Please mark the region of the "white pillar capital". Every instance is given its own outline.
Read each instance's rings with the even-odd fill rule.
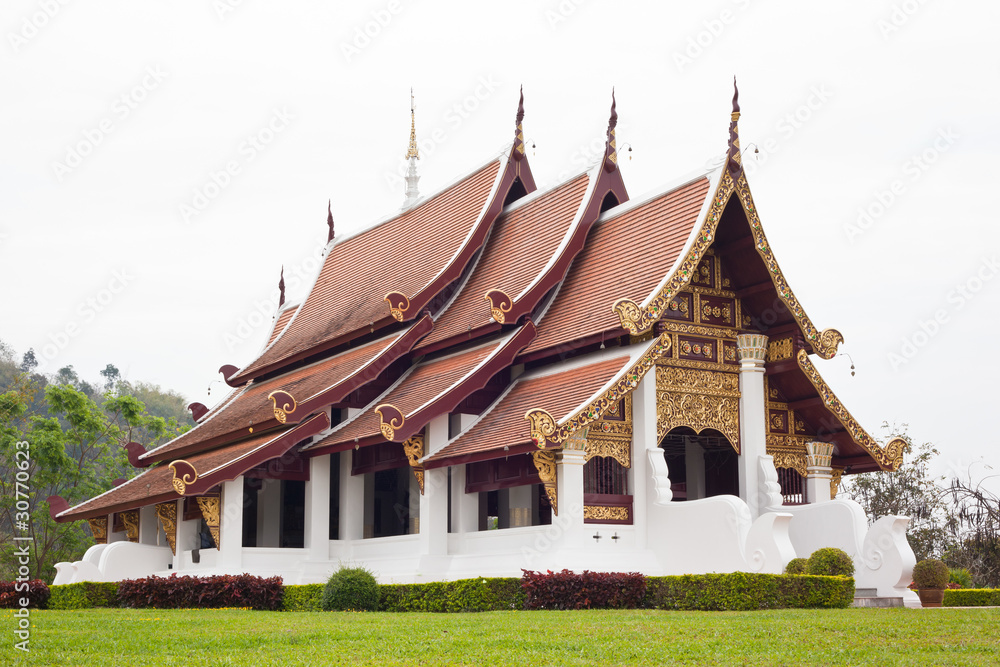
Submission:
[[[742,370],[762,370],[765,360],[768,340],[767,336],[760,334],[741,334],[737,336],[737,352],[742,363]]]

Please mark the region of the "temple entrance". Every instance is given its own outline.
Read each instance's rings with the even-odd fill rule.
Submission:
[[[668,468],[674,501],[694,500],[720,495],[739,495],[738,456],[729,440],[722,433],[708,428],[698,435],[690,427],[676,427],[668,432],[660,442]]]

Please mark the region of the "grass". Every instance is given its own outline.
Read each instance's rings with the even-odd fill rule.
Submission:
[[[102,610],[32,611],[31,656],[15,655],[15,664],[50,665],[326,665],[348,664],[403,665],[658,665],[668,663],[698,665],[788,665],[811,664],[846,665],[995,665],[1000,655],[1000,609],[868,609],[735,612],[594,611],[574,612],[496,612],[476,614],[287,613],[232,610]],[[11,610],[0,611],[0,627],[14,628]],[[4,653],[21,654],[5,646]],[[13,634],[3,629],[9,643]]]

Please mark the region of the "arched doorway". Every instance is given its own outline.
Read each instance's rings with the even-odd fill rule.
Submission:
[[[664,454],[668,469],[674,501],[692,500],[720,495],[739,495],[738,455],[729,440],[719,430],[705,429],[698,434],[691,427],[677,426],[664,435],[659,444]]]

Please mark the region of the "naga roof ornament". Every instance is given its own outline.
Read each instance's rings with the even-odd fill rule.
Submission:
[[[525,146],[522,122],[524,115],[524,104],[523,85],[521,85],[519,103],[516,118],[516,126],[515,135],[513,156],[516,161],[522,160],[525,155]]]
[[[612,102],[608,128],[607,133],[607,143],[604,164],[604,169],[609,172],[617,168],[617,159],[616,138],[615,134],[618,116],[616,110],[615,94],[613,88],[612,93]]]
[[[734,182],[738,180],[743,171],[738,132],[738,120],[740,116],[740,109],[738,101],[738,89],[734,75],[734,94],[732,104],[731,122],[729,128],[729,139],[727,159],[727,169]]]
[[[279,291],[279,302],[278,307],[280,308],[284,305],[285,301],[285,284],[283,276],[283,266],[282,266],[278,285]]]
[[[328,243],[332,241],[335,235],[334,226],[334,219],[333,221],[331,202],[332,201],[328,200],[328,215],[327,219],[328,233]]]

